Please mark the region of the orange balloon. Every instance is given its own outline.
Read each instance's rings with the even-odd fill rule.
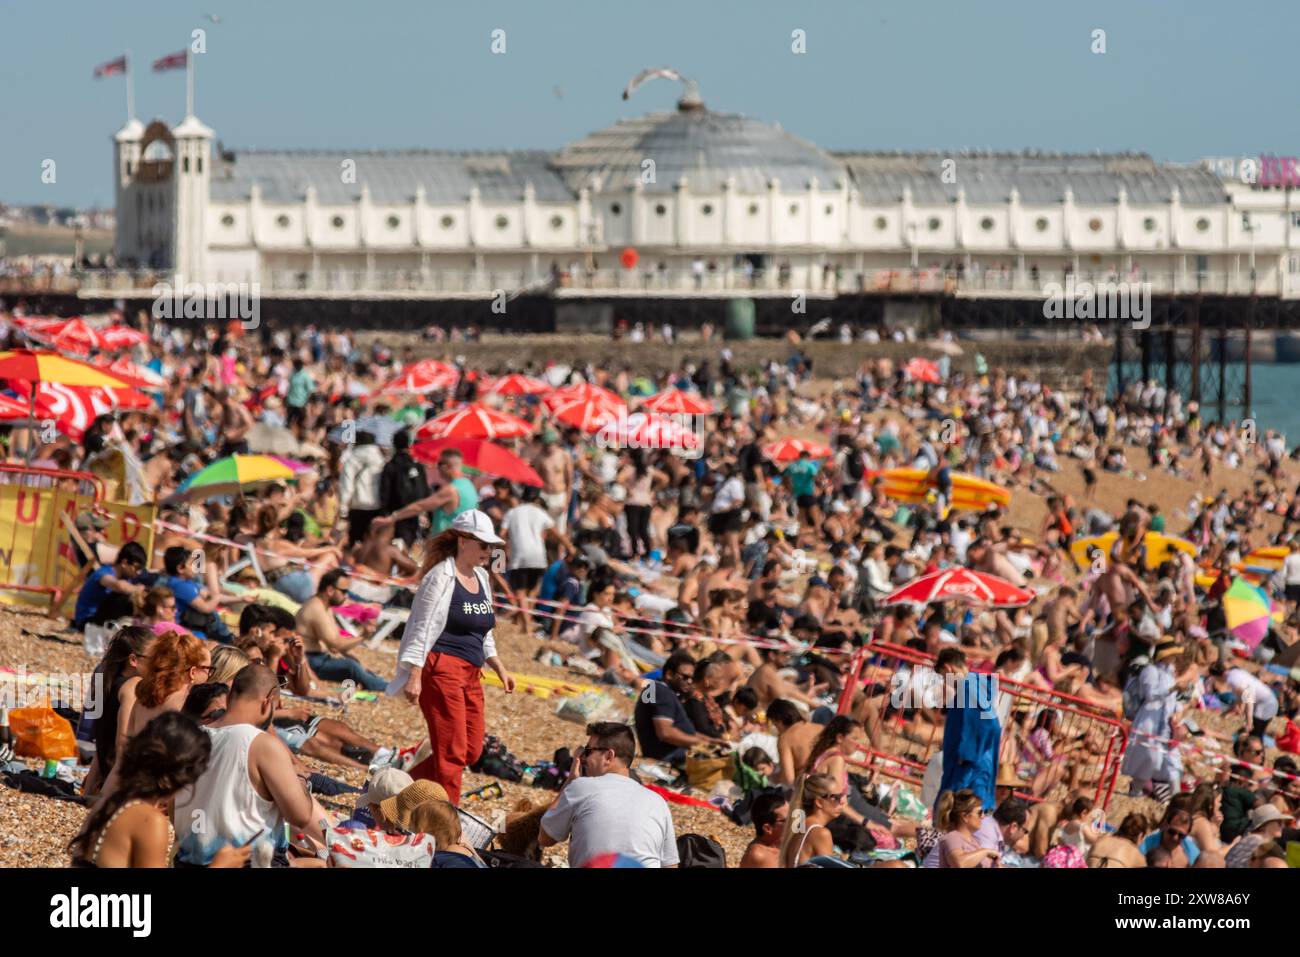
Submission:
[[[622,251],[620,259],[623,266],[629,270],[635,267],[639,259],[639,255],[635,248],[627,247]]]

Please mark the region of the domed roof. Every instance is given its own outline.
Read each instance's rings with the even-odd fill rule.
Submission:
[[[623,121],[570,144],[554,157],[552,165],[574,191],[586,187],[596,192],[614,192],[642,182],[644,160],[654,160],[654,181],[642,183],[646,192],[670,193],[684,176],[692,192],[717,192],[728,178],[734,178],[738,193],[765,193],[771,180],[778,180],[781,192],[803,192],[815,178],[819,190],[834,191],[850,177],[845,166],[821,149],[786,132],[778,125],[735,114],[713,112],[702,108],[679,108],[677,112],[652,114]]]
[[[132,117],[127,122],[114,136],[115,142],[134,142],[142,139],[145,131],[144,125],[136,118]]]

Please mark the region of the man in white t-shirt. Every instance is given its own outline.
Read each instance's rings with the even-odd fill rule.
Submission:
[[[508,553],[506,579],[511,589],[521,598],[535,598],[548,565],[546,543],[549,538],[573,550],[570,541],[557,527],[556,520],[537,503],[541,493],[536,487],[524,487],[521,504],[510,509],[502,518],[500,533],[507,543]],[[531,616],[528,611],[530,603],[524,600],[526,627],[531,631]]]
[[[744,478],[736,471],[729,474],[716,489],[710,508],[708,527],[719,552],[731,551],[737,566],[741,565],[740,546],[740,533],[743,526],[743,508],[745,500]]]
[[[542,818],[538,844],[544,848],[569,840],[569,865],[579,868],[595,857],[611,852],[630,856],[649,868],[675,867],[679,862],[674,827],[667,803],[659,795],[630,778],[629,767],[637,746],[630,726],[613,722],[601,722],[587,725],[588,741],[574,765],[582,768],[565,782],[556,801]]]
[[[1279,713],[1279,703],[1276,694],[1270,687],[1248,671],[1242,668],[1225,669],[1217,662],[1210,670],[1209,681],[1214,690],[1219,692],[1231,690],[1243,704],[1243,712],[1250,722],[1250,733],[1262,738],[1270,722]]]

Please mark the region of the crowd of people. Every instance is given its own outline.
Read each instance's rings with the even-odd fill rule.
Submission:
[[[1266,639],[1243,643],[1227,625],[1222,598],[1255,548],[1296,545],[1300,487],[1289,490],[1285,440],[1268,432],[1251,441],[1154,382],[1110,396],[1086,378],[1077,395],[976,359],[973,374],[942,358],[929,382],[883,358],[865,360],[853,380],[821,382],[798,345],[758,366],[741,366],[725,343],[676,369],[570,367],[559,362],[475,369],[447,355],[454,376],[420,393],[382,388],[417,359],[379,343],[362,350],[345,331],[145,326],[150,339],[130,357],[159,378],[151,406],[98,417],[84,432],[27,448],[17,428],[10,451],[47,466],[111,475],[121,500],[159,505],[151,552],[136,542],[114,547],[95,512],[78,517],[72,544],[80,566],[72,627],[113,630],[101,668],[107,693],[104,713],[79,731],[95,755],[83,792],[95,800],[70,853],[81,866],[320,866],[343,826],[435,836],[432,866],[484,866],[489,852],[461,833],[462,774],[479,763],[492,722],[483,691],[485,671],[508,694],[534,659],[566,667],[633,706],[630,719],[592,721],[522,857],[565,842],[571,866],[687,866],[703,852],[675,830],[665,793],[712,796],[755,834],[740,867],[1284,866],[1296,814],[1299,688],[1284,668],[1300,605],[1300,549],[1262,580],[1279,613]],[[553,415],[538,395],[497,393],[492,382],[516,371],[554,388],[588,382],[636,408],[651,395],[673,389],[712,405],[698,450],[616,447]],[[495,442],[535,470],[540,486],[471,469],[457,447],[422,453],[419,426],[466,403],[482,403],[528,422],[528,435]],[[339,687],[404,698],[424,719],[424,741],[375,741],[311,705]],[[918,577],[957,568],[994,576],[1034,595],[1016,606],[892,605],[887,596]],[[292,444],[295,477],[204,498],[184,483],[216,458],[259,451],[268,434]],[[1135,499],[1109,510],[1096,497],[1107,473],[1190,479],[1202,490],[1237,472],[1251,481],[1200,495],[1183,514]],[[1040,527],[1017,527],[1004,507],[954,509],[954,481],[963,473],[1046,503]],[[339,825],[315,797],[358,790],[310,768],[302,758],[368,773],[353,820]],[[1003,682],[998,700],[968,716],[942,693],[953,684],[993,674]],[[933,491],[905,505],[887,495],[883,469],[925,469]],[[356,653],[395,617],[396,669],[376,674]],[[1196,550],[1151,555],[1151,534],[1184,536]],[[1111,531],[1115,541],[1078,561],[1073,543]],[[826,445],[774,457],[772,445],[794,435]],[[499,628],[521,637],[528,658],[498,652]],[[1106,816],[1118,770],[1131,811]],[[1065,461],[1076,461],[1083,488],[1069,495]],[[265,581],[239,566],[252,548]],[[1123,728],[1122,760],[1107,734]]]

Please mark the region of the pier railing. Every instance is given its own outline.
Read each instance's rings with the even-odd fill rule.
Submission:
[[[747,295],[765,297],[805,294],[822,298],[850,295],[920,294],[999,298],[1083,297],[1088,286],[1145,284],[1152,295],[1300,297],[1300,278],[1272,271],[1251,276],[1248,271],[1129,272],[992,269],[964,270],[885,268],[858,270],[815,267],[746,269],[571,268],[540,273],[525,269],[427,270],[267,270],[256,276],[212,276],[216,282],[258,282],[260,295],[289,298],[404,297],[422,298],[459,297],[487,298],[497,294],[553,294],[562,298],[636,296],[699,297]],[[174,282],[171,272],[135,270],[87,270],[56,276],[0,277],[0,294],[75,293],[94,298],[152,296],[155,285]]]

